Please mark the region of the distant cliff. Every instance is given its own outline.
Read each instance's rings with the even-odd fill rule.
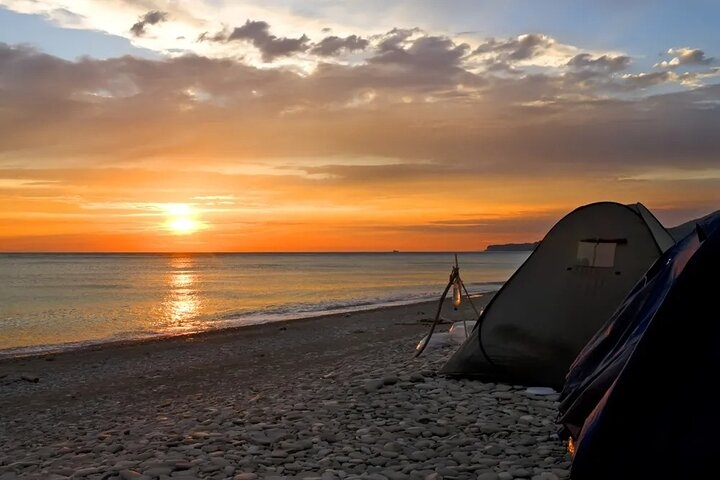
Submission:
[[[526,251],[531,251],[535,249],[540,242],[534,242],[532,243],[514,243],[506,244],[488,245],[485,251],[491,252],[503,252]]]

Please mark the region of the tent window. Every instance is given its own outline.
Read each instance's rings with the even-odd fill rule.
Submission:
[[[577,258],[577,265],[591,267],[604,267],[606,268],[613,267],[615,262],[615,254],[617,243],[613,242],[581,241],[578,243]]]

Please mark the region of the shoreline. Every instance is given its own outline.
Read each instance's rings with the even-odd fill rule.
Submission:
[[[215,328],[184,333],[168,333],[148,334],[147,336],[124,339],[103,339],[45,345],[14,347],[0,350],[0,365],[3,361],[15,359],[51,356],[88,350],[96,350],[134,344],[185,338],[195,336],[228,333],[238,330],[269,325],[281,325],[304,321],[310,321],[329,318],[339,318],[360,313],[381,311],[401,307],[419,306],[432,305],[435,309],[439,300],[439,294],[436,300],[420,299],[391,301],[374,304],[360,304],[343,308],[339,308],[327,313],[320,311],[290,313],[286,315],[293,318],[272,318],[271,314],[262,319],[263,313],[253,314],[238,319],[246,320],[253,315],[257,315],[258,319],[242,324],[228,325]],[[475,292],[470,295],[475,300],[493,296],[503,284],[497,283],[485,283],[476,285],[493,286],[497,285],[497,289],[484,292]],[[443,310],[451,308],[447,299]],[[429,318],[430,322],[434,317],[434,312]]]
[[[97,354],[111,354],[134,349],[172,348],[189,343],[203,343],[217,341],[236,341],[246,337],[258,337],[275,335],[278,331],[285,331],[290,327],[309,329],[313,327],[328,327],[330,322],[340,322],[346,327],[369,316],[386,318],[393,326],[418,327],[420,332],[428,331],[436,311],[438,300],[414,302],[399,305],[379,306],[352,312],[341,312],[243,325],[237,325],[180,334],[161,335],[144,338],[125,339],[112,341],[101,341],[72,348],[60,348],[50,351],[31,352],[23,355],[2,355],[8,350],[0,350],[0,375],[16,366],[38,361],[54,362],[59,359],[72,361],[75,356],[83,356]],[[443,317],[453,321],[476,320],[466,300],[458,312],[452,310],[451,298],[446,298],[443,308]],[[474,294],[473,298],[479,307],[484,307],[496,292]],[[418,311],[409,323],[407,316],[410,310]],[[358,329],[363,329],[363,324],[357,323]],[[394,318],[405,321],[393,321]],[[417,337],[418,342],[423,337]]]
[[[0,478],[108,480],[194,478],[250,480],[259,478],[344,480],[354,478],[492,480],[538,476],[548,479],[567,479],[569,463],[563,445],[555,435],[556,395],[538,397],[527,393],[524,387],[442,377],[436,373],[455,347],[432,348],[414,359],[415,346],[430,328],[417,319],[435,316],[436,301],[357,313],[273,323],[170,338],[120,344],[50,355],[0,360]],[[450,308],[442,314],[452,321],[472,318],[467,301],[456,311]],[[476,303],[483,305],[491,298],[487,294]]]

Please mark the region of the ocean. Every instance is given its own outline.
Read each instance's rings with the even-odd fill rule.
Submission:
[[[271,253],[265,254],[0,254],[0,357],[69,349],[89,344],[182,334],[273,321],[347,312],[438,299],[447,282],[454,259],[451,253]],[[525,252],[479,252],[458,254],[461,274],[471,294],[497,290],[530,254]]]

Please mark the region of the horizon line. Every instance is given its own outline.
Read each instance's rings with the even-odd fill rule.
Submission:
[[[368,254],[427,253],[486,253],[487,249],[483,250],[397,250],[341,251],[327,250],[329,251],[0,251],[0,255],[11,255],[15,254],[22,255],[36,254],[40,255],[45,254],[65,254],[69,255],[94,254],[112,254],[125,255],[129,254],[148,255],[178,254],[191,255],[198,255],[205,254],[209,255],[218,254]],[[498,251],[504,253],[508,251]]]

